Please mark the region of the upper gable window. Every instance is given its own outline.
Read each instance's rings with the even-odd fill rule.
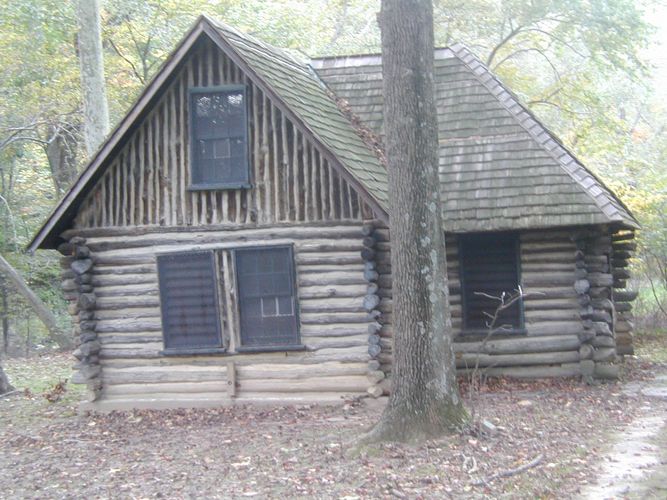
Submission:
[[[229,189],[249,187],[249,168],[247,114],[247,95],[245,86],[227,86],[211,88],[190,88],[190,113],[192,154],[191,163],[191,172],[192,176],[191,189],[212,189],[225,188]]]

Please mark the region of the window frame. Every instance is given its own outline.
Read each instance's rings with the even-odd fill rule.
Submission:
[[[302,351],[308,349],[302,342],[300,327],[300,308],[294,247],[294,243],[282,243],[273,245],[224,246],[204,249],[194,248],[190,250],[161,252],[156,255],[156,270],[158,281],[158,292],[160,300],[161,318],[161,328],[163,347],[159,354],[163,356],[222,355],[237,355],[246,353]],[[239,299],[239,282],[236,261],[238,251],[249,250],[269,250],[287,247],[289,251],[289,275],[292,280],[291,284],[296,333],[295,331],[296,344],[253,346],[242,346],[241,317],[241,307]],[[208,253],[213,261],[214,270],[216,321],[219,347],[167,347],[167,341],[165,333],[165,313],[163,307],[162,288],[160,284],[160,278],[159,257],[179,255],[189,255],[195,253]],[[228,251],[231,255],[231,259],[233,263],[233,286],[231,290],[236,299],[236,308],[234,312],[238,319],[237,326],[232,333],[233,338],[226,338],[222,328],[222,317],[224,310],[221,301],[219,254],[223,251]]]
[[[300,312],[296,274],[296,268],[294,256],[294,244],[279,244],[277,245],[258,245],[239,247],[232,249],[233,254],[235,281],[235,295],[237,298],[237,312],[239,316],[237,338],[238,341],[236,349],[238,353],[296,351],[305,350],[306,346],[302,342],[300,327]],[[256,346],[250,345],[243,345],[242,318],[242,310],[240,302],[240,291],[239,286],[240,282],[238,272],[238,254],[243,251],[262,250],[272,250],[286,248],[289,253],[288,263],[290,268],[289,274],[292,281],[291,284],[295,325],[295,344],[273,345]]]
[[[469,272],[466,272],[464,264],[464,255],[466,243],[465,239],[471,239],[477,236],[482,236],[488,233],[467,233],[458,235],[458,264],[460,286],[461,308],[461,334],[467,337],[484,337],[489,335],[489,328],[468,327],[468,321],[466,293],[466,277]],[[502,237],[511,237],[513,241],[512,243],[516,273],[516,280],[517,286],[521,286],[522,278],[520,237],[519,233],[507,231],[492,233]],[[525,307],[523,297],[520,297],[518,301],[518,326],[511,329],[500,330],[492,335],[495,339],[504,336],[514,337],[518,335],[526,335],[527,331],[525,327]]]
[[[188,87],[188,101],[187,103],[188,111],[190,150],[189,160],[190,172],[190,184],[185,188],[189,191],[220,190],[250,189],[252,187],[251,180],[251,160],[249,138],[250,113],[249,112],[249,100],[250,94],[248,86],[243,84],[231,84],[206,87]],[[244,142],[246,153],[245,180],[240,182],[205,182],[193,183],[195,169],[200,169],[198,154],[195,147],[197,139],[195,135],[194,116],[195,111],[193,104],[194,96],[199,94],[232,93],[242,91],[245,108],[245,113]]]
[[[216,354],[226,352],[225,340],[222,331],[221,317],[219,307],[220,300],[219,293],[219,271],[214,250],[202,250],[194,249],[190,251],[181,251],[165,253],[156,255],[156,266],[158,282],[158,291],[160,299],[161,321],[161,329],[164,349],[160,352],[163,354],[176,355],[205,354]],[[213,277],[214,284],[213,291],[214,302],[216,311],[215,317],[216,325],[216,337],[218,342],[218,346],[184,347],[172,347],[168,346],[168,334],[165,330],[165,325],[167,322],[167,312],[164,307],[163,294],[163,284],[160,278],[160,257],[190,256],[194,254],[206,254],[210,260],[215,273]]]

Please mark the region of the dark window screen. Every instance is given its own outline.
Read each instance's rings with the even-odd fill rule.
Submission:
[[[191,252],[180,254],[158,256],[158,269],[164,340],[166,348],[200,348],[221,347],[214,254],[210,252]]]
[[[491,319],[483,313],[494,314],[499,304],[497,300],[480,295],[476,291],[495,297],[500,297],[504,291],[507,295],[516,294],[519,284],[518,243],[517,235],[512,234],[466,235],[461,237],[460,253],[462,282],[463,288],[462,293],[464,321],[464,329],[473,330],[486,330]],[[512,329],[523,328],[521,300],[502,311],[494,327],[506,326]]]
[[[191,93],[192,153],[193,157],[192,168],[192,185],[197,186],[209,186],[240,185],[248,183],[247,113],[245,88],[236,88],[228,90],[205,92],[195,91]]]
[[[295,298],[293,260],[291,247],[277,247],[274,248],[236,250],[237,277],[240,301],[241,331],[241,345],[248,346],[299,345]]]

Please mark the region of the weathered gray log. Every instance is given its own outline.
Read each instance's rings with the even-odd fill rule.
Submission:
[[[375,255],[375,250],[371,248],[366,247],[361,250],[360,254],[362,259],[366,261],[368,261],[373,260],[373,259]]]
[[[608,287],[592,287],[588,292],[591,298],[610,298],[611,296],[611,289]]]
[[[382,328],[382,324],[378,322],[373,322],[368,325],[367,330],[369,335],[375,334],[375,333],[379,332]]]
[[[79,309],[86,310],[91,310],[95,307],[96,303],[96,298],[94,293],[82,293],[79,297],[77,304]]]
[[[376,385],[373,385],[367,389],[368,394],[372,396],[374,398],[378,398],[382,396],[383,394],[383,390],[380,386]]]
[[[372,248],[375,246],[376,242],[375,238],[371,235],[372,236],[367,236],[363,238],[362,242],[363,246],[368,248]]]
[[[595,350],[593,358],[595,362],[610,362],[616,360],[616,352],[615,348],[600,348]]]
[[[88,259],[74,260],[70,265],[71,269],[77,274],[81,275],[88,272],[93,267],[93,263],[92,259],[86,258]]]
[[[90,250],[88,247],[84,246],[76,246],[74,251],[74,255],[76,259],[86,259],[90,257]]]
[[[381,366],[381,362],[375,359],[371,359],[373,360],[369,360],[368,365],[368,369],[371,371],[379,370]]]
[[[595,362],[592,360],[581,360],[580,363],[580,367],[582,376],[587,377],[592,377],[594,374],[595,366]]]
[[[632,276],[631,275],[630,271],[624,268],[613,267],[615,268],[612,270],[612,274],[615,279],[628,279]]]
[[[462,342],[460,337],[454,344],[454,351],[464,353],[476,353],[481,349],[484,354],[514,354],[577,350],[580,344],[579,339],[577,335],[555,335],[557,336],[533,337],[525,337],[501,339],[492,339],[484,343],[482,341],[468,342]]]
[[[66,256],[73,256],[74,254],[74,250],[75,246],[70,242],[64,242],[59,245],[58,244],[57,250],[61,255]]]
[[[575,291],[579,294],[584,294],[589,291],[589,290],[591,286],[589,281],[585,279],[580,279],[575,281],[574,286]]]
[[[101,367],[98,365],[87,365],[75,372],[72,378],[72,383],[77,384],[84,384],[89,380],[93,378],[98,376],[101,372]]]
[[[615,310],[618,312],[628,312],[632,310],[632,304],[628,302],[617,302],[619,303],[615,303]]]
[[[614,291],[613,297],[615,302],[631,302],[635,300],[638,295],[638,291],[632,291],[626,290],[624,291]]]
[[[591,344],[582,344],[579,349],[579,356],[581,360],[590,359],[592,359],[594,354],[594,350],[595,350]]]
[[[62,282],[61,286],[62,290],[66,292],[73,291],[77,291],[78,289],[78,283],[73,279],[67,279]]]
[[[609,325],[609,322],[603,321],[593,321],[593,327],[596,334],[597,335],[612,337],[614,337]]]
[[[380,370],[373,370],[375,371],[370,371],[367,375],[368,380],[373,384],[377,384],[378,383],[386,377],[384,376],[386,376],[384,372]]]
[[[377,344],[373,344],[368,346],[368,354],[373,358],[374,358],[380,354],[381,350],[381,346]]]
[[[584,331],[579,332],[578,336],[580,343],[585,343],[591,341],[596,335],[595,331],[588,329],[582,330]]]
[[[618,345],[616,346],[617,354],[625,356],[626,355],[633,355],[635,354],[633,346],[631,344],[629,345]]]
[[[615,380],[619,378],[619,366],[614,364],[604,363],[595,363],[594,377],[602,379]]]
[[[611,287],[614,283],[614,279],[612,275],[607,273],[590,273],[588,277],[588,281],[592,287]]]
[[[366,270],[363,275],[364,279],[369,282],[372,282],[377,281],[379,276],[377,272],[373,270]]]
[[[456,353],[456,364],[457,368],[471,369],[475,366],[483,367],[522,366],[578,362],[580,354],[576,349],[571,351],[538,353],[510,354],[493,355],[470,353]]]
[[[375,225],[372,223],[364,223],[362,227],[361,231],[364,236],[368,236],[373,235],[376,230]]]
[[[376,308],[380,303],[380,298],[376,295],[366,295],[364,298],[363,303],[364,310],[371,311]]]
[[[600,336],[595,337],[591,342],[592,345],[599,348],[606,347],[611,348],[616,347],[616,342],[613,337],[607,336]]]

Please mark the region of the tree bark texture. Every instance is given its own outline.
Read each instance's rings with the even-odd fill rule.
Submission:
[[[10,283],[12,283],[17,292],[26,299],[39,318],[48,330],[52,338],[57,342],[59,346],[64,348],[71,347],[72,341],[58,326],[56,318],[44,303],[26,283],[20,275],[2,255],[0,255],[0,274],[4,275]]]
[[[448,301],[445,246],[438,175],[438,147],[436,107],[434,101],[433,56],[433,16],[431,0],[383,0],[379,20],[382,38],[383,78],[384,89],[386,148],[388,163],[395,333],[391,396],[381,420],[369,435],[369,440],[418,441],[458,429],[468,418],[458,393],[452,341],[452,329]]]
[[[105,87],[99,7],[99,0],[78,0],[78,21],[79,25],[78,46],[84,109],[84,133],[86,146],[88,154],[92,155],[104,140],[109,130],[109,118]]]
[[[45,147],[45,151],[49,164],[55,189],[58,196],[62,196],[72,184],[77,176],[77,165],[76,161],[77,151],[77,131],[66,125],[53,125],[49,131],[49,139]]]

